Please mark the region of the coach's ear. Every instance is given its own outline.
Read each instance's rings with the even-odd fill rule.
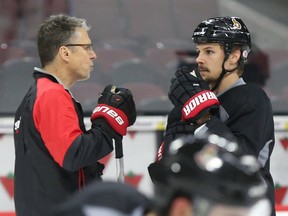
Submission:
[[[58,51],[58,56],[66,62],[68,62],[70,58],[69,59],[70,54],[70,50],[69,48],[65,46],[61,46]]]

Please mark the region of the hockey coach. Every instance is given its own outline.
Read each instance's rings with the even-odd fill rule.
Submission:
[[[99,97],[97,106],[91,116],[92,125],[90,130],[85,129],[81,105],[75,100],[68,89],[74,85],[76,81],[88,79],[93,68],[93,61],[97,56],[93,49],[88,32],[89,28],[84,19],[61,14],[51,16],[40,25],[37,36],[38,50],[42,68],[35,67],[33,75],[35,80],[22,101],[16,112],[15,119],[14,136],[16,157],[15,166],[15,207],[17,216],[43,216],[48,215],[52,208],[63,201],[74,192],[83,190],[88,183],[94,181],[100,181],[104,165],[97,162],[113,150],[112,139],[119,140],[126,134],[127,127],[133,124],[136,119],[135,104],[131,92],[127,89],[109,85],[104,89]],[[99,92],[95,92],[96,97]]]

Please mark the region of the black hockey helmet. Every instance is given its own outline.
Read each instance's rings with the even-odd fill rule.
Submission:
[[[265,196],[267,189],[266,185],[259,174],[260,167],[257,160],[254,156],[242,154],[238,149],[238,144],[219,136],[212,134],[205,138],[199,138],[191,136],[175,140],[171,145],[170,150],[170,154],[154,164],[150,168],[149,173],[152,180],[156,186],[162,187],[162,190],[168,190],[176,192],[179,190],[189,192],[193,201],[193,209],[199,209],[195,204],[195,200],[200,198],[210,203],[245,207],[249,208],[260,201],[264,201],[265,205],[260,207],[268,212],[270,208],[269,203]]]
[[[233,47],[237,45],[241,47],[242,55],[242,60],[245,62],[247,59],[248,54],[251,48],[251,41],[250,34],[246,26],[243,22],[239,17],[216,17],[214,18],[210,18],[201,22],[194,31],[192,38],[193,43],[197,44],[204,43],[222,43],[224,47],[225,53],[226,55],[232,52]]]
[[[59,204],[55,206],[51,215],[52,216],[88,216],[95,215],[116,216],[114,215],[123,216],[143,216],[148,212],[153,209],[153,204],[151,200],[143,194],[130,185],[117,182],[110,181],[100,182],[94,181],[96,182],[91,183],[82,191],[75,193],[66,200]]]

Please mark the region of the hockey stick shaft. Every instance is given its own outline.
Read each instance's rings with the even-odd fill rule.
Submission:
[[[122,140],[115,140],[115,152],[116,164],[117,180],[119,182],[124,182],[124,176],[125,178],[124,171],[124,164],[123,151],[123,147]]]

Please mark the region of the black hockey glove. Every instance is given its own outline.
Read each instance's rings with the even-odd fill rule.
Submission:
[[[133,125],[136,120],[136,110],[134,101],[132,93],[128,89],[124,88],[118,88],[113,85],[107,85],[104,89],[100,94],[98,101],[98,106],[94,110],[91,117],[92,126],[101,126],[103,129],[111,134],[114,139],[119,139],[119,134],[122,139],[122,135],[126,135],[127,127]]]
[[[201,76],[197,70],[190,71],[188,67],[184,66],[177,70],[175,74],[175,78],[172,78],[170,88],[168,95],[172,103],[176,106],[182,106],[182,120],[195,123],[196,121],[209,112],[213,114],[218,111],[219,106],[219,102],[216,96],[209,88],[208,84],[203,80]]]
[[[210,90],[208,84],[204,81],[199,73],[195,70],[191,71],[187,66],[184,66],[180,68],[175,72],[175,77],[171,79],[171,83],[170,88],[168,94],[169,98],[174,105],[177,106],[179,105],[182,106],[193,96],[200,92],[204,91],[205,90]]]
[[[96,118],[92,121],[92,127],[97,127],[101,128],[104,132],[110,136],[115,140],[122,140],[123,136],[124,135],[120,135],[120,133],[116,132],[116,130],[110,126],[110,125],[105,118],[98,117]]]
[[[177,139],[185,136],[192,135],[193,135],[197,127],[189,123],[185,122],[176,122],[171,125],[171,126],[166,132],[164,139],[162,143],[157,152],[156,161],[158,161],[165,155],[166,155],[169,149],[172,142]]]

